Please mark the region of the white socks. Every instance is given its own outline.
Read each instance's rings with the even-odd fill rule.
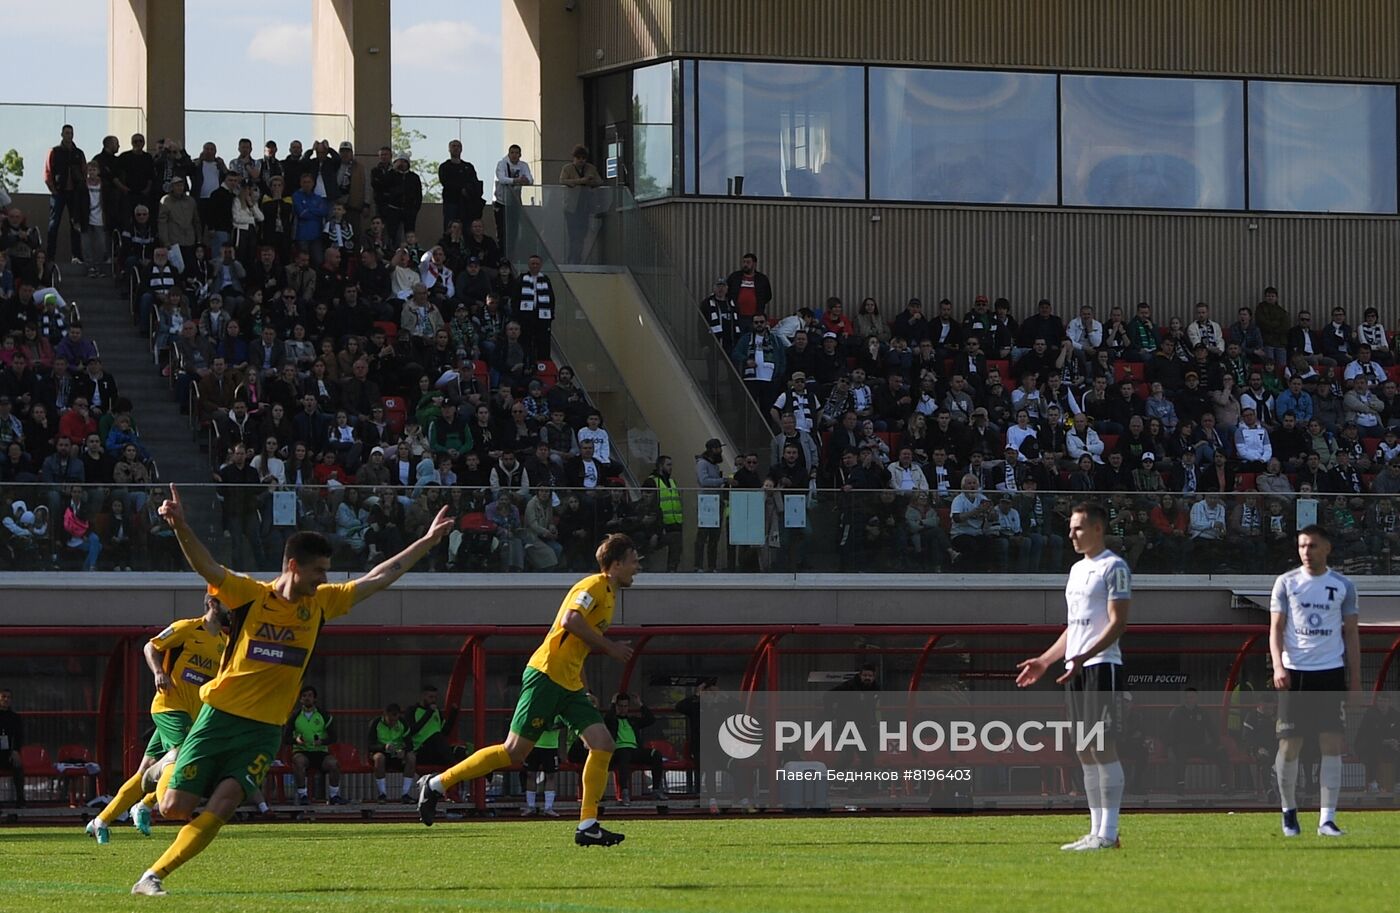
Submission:
[[[578,826],[578,830],[588,830],[598,823],[596,818],[588,818],[580,822]]]
[[[1090,833],[1096,835],[1099,831],[1103,816],[1103,795],[1101,785],[1101,766],[1096,764],[1082,764],[1086,799],[1090,810],[1091,824]]]
[[[440,794],[445,794],[445,787],[440,775],[433,775],[429,781],[429,788]]]
[[[1320,825],[1334,820],[1342,783],[1342,758],[1338,755],[1323,755],[1320,762],[1320,777],[1321,808]]]
[[[1281,743],[1275,761],[1275,770],[1278,782],[1282,811],[1288,811],[1297,809],[1296,791],[1299,769],[1299,761],[1297,757],[1290,759],[1286,759],[1284,747]]]
[[[544,793],[545,802],[544,807],[547,810],[552,810],[555,800],[556,792],[552,790],[549,790]]]
[[[259,801],[257,804],[258,811],[263,814],[266,814],[269,810],[270,807],[266,801]]]
[[[1106,765],[1100,765],[1100,782],[1104,798],[1102,820],[1096,833],[1101,837],[1110,841],[1116,840],[1118,836],[1118,826],[1121,803],[1124,791],[1125,777],[1121,761],[1115,761]]]
[[[375,778],[375,782],[377,794],[382,795],[386,794],[387,788],[386,778]]]
[[[305,798],[308,794],[307,788],[303,787],[296,790],[296,794],[298,798]]]
[[[328,798],[337,798],[340,794],[340,788],[337,786],[327,786],[327,792]]]
[[[536,808],[537,800],[537,793],[532,789],[525,794],[526,804],[527,808],[532,809]]]
[[[401,788],[403,797],[409,795],[414,782],[415,781],[407,777],[401,777]]]
[[[1091,823],[1090,833],[1111,841],[1117,839],[1121,804],[1124,791],[1125,775],[1120,760],[1107,764],[1082,764],[1085,792],[1090,811]]]

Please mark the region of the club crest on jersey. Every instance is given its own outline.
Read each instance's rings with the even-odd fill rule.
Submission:
[[[188,764],[183,767],[180,772],[182,779],[187,780],[191,780],[197,777],[198,773],[198,766],[195,764]]]
[[[310,609],[303,605],[299,605],[296,610],[297,618],[301,621],[305,622],[310,620],[311,614]]]
[[[279,626],[264,622],[257,630],[256,637],[277,642],[288,642],[297,639],[294,628]]]

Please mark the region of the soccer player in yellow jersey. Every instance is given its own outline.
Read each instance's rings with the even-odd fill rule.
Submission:
[[[150,710],[155,729],[136,773],[121,786],[116,795],[100,813],[88,823],[86,830],[101,845],[110,840],[109,825],[134,805],[133,824],[143,835],[150,836],[150,808],[143,800],[146,790],[142,782],[143,774],[169,751],[182,743],[202,707],[199,693],[201,686],[212,678],[219,665],[227,640],[228,612],[212,595],[205,595],[205,613],[200,617],[176,621],[149,641],[144,648],[145,659],[154,677],[156,693],[152,700]]]
[[[186,821],[203,800],[205,810],[182,828],[171,846],[133,886],[132,894],[165,895],[162,879],[206,848],[240,803],[260,784],[281,743],[282,727],[300,693],[302,679],[323,624],[348,612],[355,604],[389,587],[434,547],[453,525],[444,507],[423,537],[358,579],[344,584],[326,584],[333,549],[329,540],[315,532],[297,532],[286,541],[281,572],[272,582],[259,582],[226,569],[216,561],[187,524],[176,487],[171,484],[171,494],[158,511],[173,530],[187,562],[208,583],[211,593],[230,609],[230,635],[215,676],[200,688],[204,705],[179,750],[168,788],[158,803],[162,816]]]
[[[597,708],[589,701],[582,678],[583,663],[594,649],[624,663],[633,655],[629,645],[603,637],[613,617],[617,589],[630,587],[641,564],[633,540],[622,534],[609,535],[595,552],[600,572],[576,583],[566,596],[545,639],[529,661],[522,677],[522,688],[506,742],[481,749],[441,775],[420,777],[418,783],[420,820],[430,827],[434,822],[437,804],[454,784],[484,776],[525,759],[545,729],[554,727],[559,716],[578,733],[589,750],[582,774],[580,821],[574,837],[576,845],[613,846],[625,837],[602,828],[597,821],[598,806],[606,785],[614,742]]]

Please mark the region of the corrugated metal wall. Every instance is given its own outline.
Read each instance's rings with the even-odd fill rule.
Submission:
[[[737,268],[740,254],[753,249],[774,284],[776,311],[786,315],[805,305],[817,307],[833,293],[852,306],[868,294],[877,298],[886,316],[893,316],[912,294],[928,303],[948,296],[960,318],[977,293],[1008,297],[1020,316],[1041,297],[1049,297],[1063,316],[1087,302],[1106,316],[1108,305],[1152,301],[1160,317],[1186,316],[1196,301],[1208,301],[1231,320],[1236,306],[1257,301],[1263,286],[1276,284],[1288,308],[1346,306],[1357,322],[1364,306],[1376,305],[1388,327],[1400,320],[1400,220],[1386,219],[971,209],[714,200],[677,200],[647,207],[644,217],[659,234],[692,291],[706,295],[714,278]]]
[[[613,69],[623,65],[672,55],[672,32],[673,0],[581,0],[574,13],[579,17],[579,36],[577,46],[577,64],[580,75],[589,72]],[[597,55],[599,49],[604,53],[600,61]]]
[[[1379,80],[1400,79],[1400,4],[1393,0],[876,0],[589,0],[580,4],[579,71],[584,74],[664,55],[918,63],[1041,68],[1293,76]],[[595,60],[595,49],[604,50],[604,60]]]

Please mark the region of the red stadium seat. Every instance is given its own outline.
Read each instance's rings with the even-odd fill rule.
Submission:
[[[28,744],[21,747],[21,764],[25,774],[31,776],[52,776],[56,773],[53,763],[47,750],[44,746],[35,744]]]
[[[557,382],[558,368],[556,364],[550,360],[545,360],[536,363],[535,377],[540,380],[545,386],[546,390],[551,387]]]
[[[1009,360],[988,360],[987,365],[988,372],[995,370],[999,373],[1005,383],[1010,376],[1011,371],[1010,368],[1011,364]]]
[[[372,326],[384,332],[387,340],[391,346],[396,343],[399,332],[399,328],[398,324],[392,321],[375,321]]]
[[[1400,364],[1395,364],[1386,369],[1387,378],[1400,384]]]
[[[1119,436],[1112,434],[1103,434],[1099,436],[1104,445],[1104,449],[1103,453],[1106,455],[1114,451],[1117,447]]]
[[[1257,473],[1240,473],[1237,478],[1237,491],[1256,491],[1256,487]]]
[[[61,774],[68,783],[68,797],[70,807],[76,807],[85,803],[95,793],[96,775],[82,767],[64,769]],[[74,743],[60,746],[57,757],[59,763],[70,764],[86,764],[92,762],[92,751],[88,746]]]
[[[342,774],[369,773],[373,769],[360,756],[356,747],[350,744],[338,742],[329,746],[329,753],[336,758],[340,765]]]
[[[386,396],[380,399],[385,411],[385,420],[389,430],[395,435],[401,434],[406,422],[408,414],[408,407],[404,398],[396,396]]]
[[[1115,377],[1116,382],[1120,383],[1127,378],[1131,378],[1136,384],[1145,381],[1145,367],[1143,363],[1124,361],[1120,361],[1116,364]]]

